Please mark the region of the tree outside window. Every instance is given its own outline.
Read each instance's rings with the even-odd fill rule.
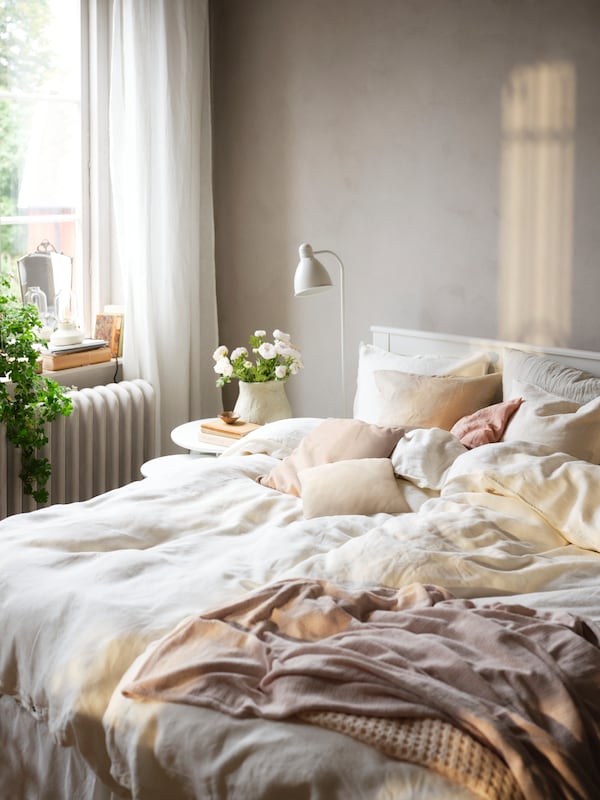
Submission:
[[[16,273],[16,260],[36,248],[46,238],[59,250],[72,256],[76,254],[81,215],[81,64],[79,0],[0,0],[0,271],[14,280]]]

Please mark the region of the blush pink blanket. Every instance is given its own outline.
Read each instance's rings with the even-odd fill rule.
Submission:
[[[439,587],[415,584],[396,590],[380,587],[353,590],[315,579],[278,582],[252,593],[232,605],[184,622],[155,646],[124,693],[126,697],[201,705],[239,717],[252,715],[277,719],[317,710],[391,718],[437,718],[454,724],[497,753],[507,764],[526,799],[595,798],[600,782],[600,627],[573,615],[535,611],[521,606],[498,604],[477,607],[469,601],[455,599]]]

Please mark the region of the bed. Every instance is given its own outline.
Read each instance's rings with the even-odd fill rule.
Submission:
[[[0,796],[16,800],[234,798],[238,800],[464,798],[591,798],[598,783],[600,696],[600,354],[376,327],[360,349],[353,417],[346,420],[303,418],[270,423],[236,442],[220,458],[192,458],[179,470],[147,478],[82,503],[54,506],[0,522]]]

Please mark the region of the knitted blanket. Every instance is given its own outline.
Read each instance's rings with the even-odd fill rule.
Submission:
[[[450,724],[436,719],[388,719],[330,712],[308,711],[298,716],[305,721],[349,736],[379,750],[392,758],[417,764],[428,768],[466,787],[476,796],[486,800],[524,800],[524,796],[520,790],[513,776],[502,759],[472,737]]]

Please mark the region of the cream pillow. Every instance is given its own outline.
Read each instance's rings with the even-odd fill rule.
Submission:
[[[379,513],[402,513],[410,510],[396,476],[390,458],[367,458],[340,461],[304,469],[299,472],[304,517],[309,518],[326,516],[355,514],[368,515]]]
[[[566,453],[576,458],[596,464],[600,464],[600,396],[582,405],[550,393],[537,386],[515,380],[512,384],[514,395],[524,400],[509,422],[502,438],[504,442],[525,441],[544,445],[556,452]]]
[[[388,427],[372,425],[359,420],[330,418],[324,421],[302,440],[296,449],[279,464],[275,466],[267,476],[259,476],[258,482],[275,490],[300,496],[300,483],[298,474],[301,470],[327,463],[345,460],[371,458],[388,458],[405,430],[401,427]]]
[[[424,376],[385,370],[375,371],[375,380],[379,393],[375,420],[376,424],[424,428],[437,427],[449,431],[459,419],[492,403],[501,390],[502,377],[500,373],[494,373],[480,377]]]
[[[586,403],[600,395],[600,379],[588,373],[572,367],[566,367],[547,357],[510,348],[505,351],[503,358],[503,386],[504,400],[515,396],[513,381],[535,385],[554,395],[577,402],[581,405]]]
[[[377,346],[361,343],[359,350],[356,391],[354,400],[353,413],[354,418],[375,423],[378,393],[373,374],[378,370],[393,370],[413,374],[436,375],[448,374],[474,377],[486,375],[491,358],[491,353],[480,352],[460,358],[427,355],[405,356],[389,352]]]

